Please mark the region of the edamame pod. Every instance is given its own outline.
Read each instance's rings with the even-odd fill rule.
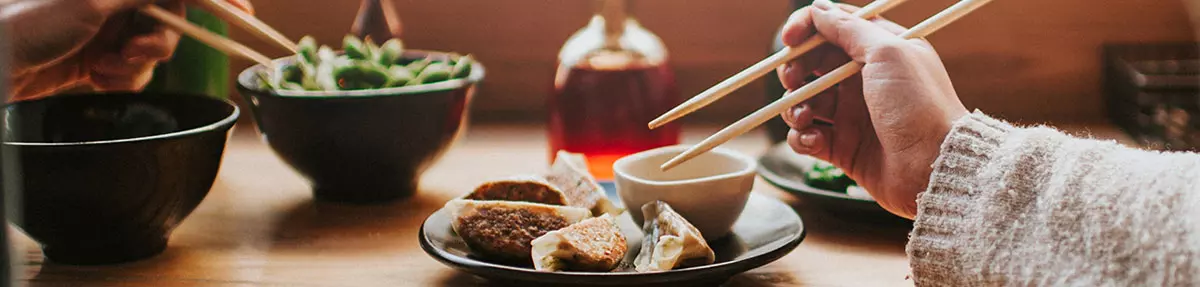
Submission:
[[[339,86],[342,90],[376,89],[385,86],[388,82],[390,77],[386,71],[380,66],[369,63],[359,63],[335,68],[333,74]]]
[[[425,68],[433,63],[432,59],[428,58],[426,58],[410,63],[406,67],[407,69],[416,74],[421,73]]]
[[[318,48],[316,42],[314,38],[310,36],[305,36],[299,41],[297,45],[298,59],[305,62],[312,64],[319,63],[320,59],[318,57]]]
[[[457,62],[454,66],[451,73],[451,78],[466,78],[471,73],[471,69],[474,63],[474,61],[471,55],[465,55],[467,56],[460,57]]]
[[[318,57],[319,61],[313,64],[323,64],[327,62],[333,61],[338,58],[337,53],[333,51],[330,47],[326,46],[321,46],[318,51]]]
[[[438,82],[448,80],[451,75],[451,67],[443,62],[438,62],[431,64],[421,71],[414,80],[409,82],[408,85],[423,84]]]
[[[314,76],[314,80],[320,90],[330,91],[341,90],[338,86],[338,82],[333,73],[334,67],[333,62],[323,62],[317,66],[316,74]]]
[[[396,61],[402,56],[403,50],[403,43],[398,39],[391,39],[384,43],[379,49],[378,53],[376,53],[376,60],[380,65],[389,66],[395,65]]]
[[[302,86],[296,83],[288,82],[284,82],[281,87],[282,88],[286,90],[292,90],[301,91],[305,90]]]
[[[385,87],[394,87],[403,86],[414,79],[415,75],[409,70],[403,66],[396,65],[389,68],[388,73],[390,78],[388,83]]]
[[[368,47],[364,45],[362,41],[355,37],[350,35],[346,35],[343,40],[343,47],[344,54],[352,59],[361,60],[371,59],[370,58]]]

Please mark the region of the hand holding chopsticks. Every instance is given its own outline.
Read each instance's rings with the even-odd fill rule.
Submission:
[[[275,67],[270,58],[243,45],[188,22],[185,18],[179,16],[157,6],[151,4],[140,8],[141,12],[193,38],[227,54],[248,59],[268,67]],[[278,45],[294,53],[297,51],[297,45],[282,34],[259,20],[224,0],[195,0],[200,4],[221,18],[247,30],[255,35]]]
[[[162,8],[154,5],[148,5],[141,8],[140,11],[145,14],[160,21],[164,24],[185,34],[193,38],[227,54],[237,56],[254,61],[268,67],[273,67],[273,63],[270,58],[261,54],[246,46],[211,32],[204,28],[192,24],[185,19]]]
[[[655,119],[648,124],[649,128],[654,129],[702,108],[715,101],[767,74],[776,68],[827,42],[825,38],[815,35],[799,45],[792,47],[786,47],[778,52],[691,98]],[[897,6],[907,0],[879,0],[869,4],[854,12],[853,16],[869,19],[877,16]]]
[[[695,146],[663,164],[661,169],[668,169],[688,160],[760,125],[771,118],[806,100],[861,71],[863,64],[856,62],[850,62],[826,74],[805,86],[790,93],[776,101],[744,118],[704,140]],[[904,32],[899,37],[909,39],[924,37],[953,22],[991,1],[989,0],[963,0]]]

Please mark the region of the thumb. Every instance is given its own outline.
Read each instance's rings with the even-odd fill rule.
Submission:
[[[818,33],[831,43],[841,48],[854,60],[861,63],[866,63],[865,55],[873,48],[904,40],[898,35],[868,20],[854,16],[827,0],[815,0],[813,4],[812,15],[814,25]]]

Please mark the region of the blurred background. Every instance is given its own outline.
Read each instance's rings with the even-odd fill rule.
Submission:
[[[1106,44],[1150,44],[1188,42],[1195,38],[1187,0],[1107,0],[1064,0],[1056,1],[1006,0],[990,3],[986,13],[972,15],[928,38],[942,55],[964,104],[1010,120],[1024,122],[1093,123],[1106,121],[1104,82],[1105,67],[1104,48]],[[552,88],[557,53],[570,34],[584,26],[595,11],[593,1],[523,0],[489,1],[448,0],[436,1],[393,0],[391,6],[403,22],[403,39],[408,47],[473,53],[487,67],[489,73],[472,108],[473,121],[545,121],[545,100]],[[786,0],[725,1],[713,0],[632,1],[631,14],[666,43],[682,96],[688,98],[768,55],[777,30],[796,4]],[[306,34],[335,47],[349,30],[359,7],[356,0],[255,0],[258,16],[295,40]],[[767,95],[766,82],[761,80],[689,118],[687,122],[705,121],[730,122],[762,106]],[[910,26],[956,1],[950,0],[912,0],[885,15],[903,25]],[[229,29],[235,39],[272,56],[285,56],[286,52],[252,37],[239,29]],[[239,71],[251,63],[234,59],[233,71]],[[853,0],[843,2],[862,6],[869,1]]]

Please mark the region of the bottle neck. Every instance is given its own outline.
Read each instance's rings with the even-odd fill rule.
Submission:
[[[362,0],[357,16],[351,30],[354,35],[364,40],[368,38],[377,44],[379,44],[393,38],[399,38],[402,30],[400,19],[393,9],[392,0]]]
[[[626,24],[628,17],[627,0],[599,0],[599,11],[598,15],[604,20],[604,32],[605,38],[604,47],[610,49],[620,49],[620,40],[624,35],[626,28]]]

